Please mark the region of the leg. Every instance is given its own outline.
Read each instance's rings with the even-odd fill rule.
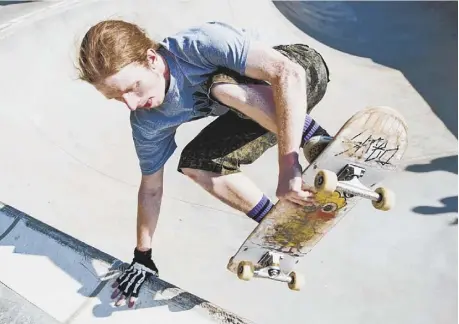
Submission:
[[[235,112],[231,111],[219,117],[202,130],[183,150],[180,160],[178,170],[189,177],[212,195],[232,207],[246,214],[256,221],[260,221],[272,207],[272,203],[254,183],[241,172],[239,168],[241,164],[251,164],[268,149],[276,144],[276,137],[251,119],[240,118]]]
[[[239,165],[252,163],[267,149],[277,144],[275,116],[275,112],[271,89],[267,83],[240,76],[230,71],[225,71],[210,78],[208,86],[210,97],[216,101],[231,108],[237,113],[231,111],[225,115],[218,118],[201,132],[183,151],[178,170],[191,178],[208,192],[225,203],[245,213],[259,222],[272,207],[272,203],[249,179],[239,172]],[[324,62],[318,53],[304,45],[298,45],[280,46],[275,48],[299,63],[305,68],[307,73],[308,113],[323,98],[328,80],[328,70]],[[308,114],[305,125],[302,145],[315,135],[327,134]]]
[[[210,90],[211,96],[217,101],[236,110],[247,117],[252,119],[271,132],[277,133],[275,110],[272,89],[269,84],[238,75],[230,71],[227,71],[214,77]],[[302,135],[302,147],[313,138],[319,136],[328,136],[328,134],[309,114],[312,110],[323,97],[325,93],[328,81],[328,69],[320,55],[315,51],[305,45],[298,44],[294,45],[280,46],[274,48],[301,65],[305,69],[307,78],[307,88],[305,94],[308,100],[307,114]],[[308,147],[307,159],[311,162],[320,150],[311,151],[311,147]],[[314,143],[318,143],[315,139]]]
[[[242,212],[252,218],[263,217],[269,210],[272,204],[259,188],[247,177],[242,172],[227,175],[223,175],[209,171],[187,168],[182,168],[183,173],[189,177],[216,198],[230,206]],[[254,207],[260,204],[259,208]]]

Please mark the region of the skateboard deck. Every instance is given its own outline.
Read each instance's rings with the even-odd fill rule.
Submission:
[[[294,271],[295,266],[331,228],[339,222],[362,198],[378,210],[387,211],[393,206],[395,197],[393,192],[383,187],[375,187],[397,169],[405,152],[408,143],[406,122],[401,114],[389,107],[369,107],[358,112],[345,123],[328,146],[303,172],[304,188],[314,192],[316,202],[315,206],[301,207],[289,202],[278,202],[246,239],[235,254],[229,261],[227,269],[237,274],[240,279],[249,280],[255,277],[270,279],[288,283],[288,288],[299,291],[304,282],[303,276]]]

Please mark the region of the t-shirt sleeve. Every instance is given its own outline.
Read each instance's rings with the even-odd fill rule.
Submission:
[[[172,155],[177,147],[175,140],[175,128],[154,131],[153,128],[146,127],[143,123],[140,123],[131,117],[132,135],[135,149],[139,160],[139,164],[142,175],[150,175],[161,169]]]
[[[247,55],[250,43],[250,38],[248,33],[244,29],[240,29],[221,22],[209,22],[197,27],[193,27],[172,37],[166,38],[162,43],[176,55],[183,60],[191,64],[212,70],[222,67],[230,69],[235,71],[242,75],[245,75]]]

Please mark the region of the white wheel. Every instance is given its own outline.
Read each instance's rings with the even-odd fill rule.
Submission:
[[[379,187],[374,191],[380,195],[380,200],[376,201],[372,201],[373,206],[378,210],[387,211],[393,208],[395,204],[395,193],[388,189],[383,187]]]
[[[239,278],[239,279],[243,280],[248,281],[253,278],[254,273],[254,269],[253,264],[249,261],[241,261],[238,266],[237,274]]]
[[[305,280],[303,276],[302,275],[295,272],[291,272],[290,276],[292,280],[288,285],[289,289],[296,291],[298,291],[304,286],[305,282]]]
[[[316,189],[316,190],[331,194],[335,191],[338,184],[338,180],[337,176],[334,172],[327,170],[319,170],[315,178],[314,185]]]

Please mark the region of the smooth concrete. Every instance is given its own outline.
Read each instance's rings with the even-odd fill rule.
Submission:
[[[0,282],[0,324],[60,324],[56,320],[39,308],[29,302],[12,290]]]
[[[210,120],[200,120],[180,127],[176,139],[179,148],[168,162],[165,177],[165,194],[153,254],[164,280],[256,323],[432,323],[457,323],[457,89],[457,2],[429,6],[421,2],[405,2],[402,7],[388,4],[351,2],[284,2],[228,0],[137,1],[66,1],[38,12],[2,25],[0,33],[0,144],[2,155],[0,162],[0,200],[120,260],[130,261],[135,240],[136,193],[140,176],[131,137],[127,109],[120,104],[106,101],[92,87],[77,81],[73,61],[81,36],[93,23],[106,18],[121,18],[139,23],[156,39],[191,25],[210,20],[222,20],[247,28],[256,36],[270,44],[304,42],[319,50],[329,65],[331,80],[326,96],[312,114],[332,134],[355,112],[369,105],[388,105],[397,109],[406,117],[409,127],[409,147],[402,170],[384,183],[397,192],[397,207],[389,213],[376,212],[369,204],[362,203],[328,234],[299,265],[307,280],[303,292],[290,292],[285,284],[265,281],[242,282],[225,269],[228,260],[255,224],[244,216],[219,202],[176,171],[180,151]],[[276,151],[274,147],[253,165],[243,169],[274,201],[277,176]],[[76,284],[61,294],[73,294],[66,306],[41,306],[57,315],[81,301]],[[27,294],[40,294],[40,284],[25,286],[18,272],[10,270],[13,290],[27,289]],[[122,308],[123,319],[136,318],[137,322],[152,322],[148,315],[136,317],[146,308],[130,311]],[[312,17],[299,24],[283,5],[296,13]],[[148,309],[152,312],[175,311],[164,306]],[[65,266],[49,274],[65,277]],[[106,295],[95,296],[95,303],[108,302]],[[119,318],[111,314],[103,320],[116,323]],[[100,320],[94,312],[84,320]],[[17,269],[21,263],[9,263],[8,268]],[[26,254],[23,259],[38,259]],[[379,11],[384,19],[376,19]]]

